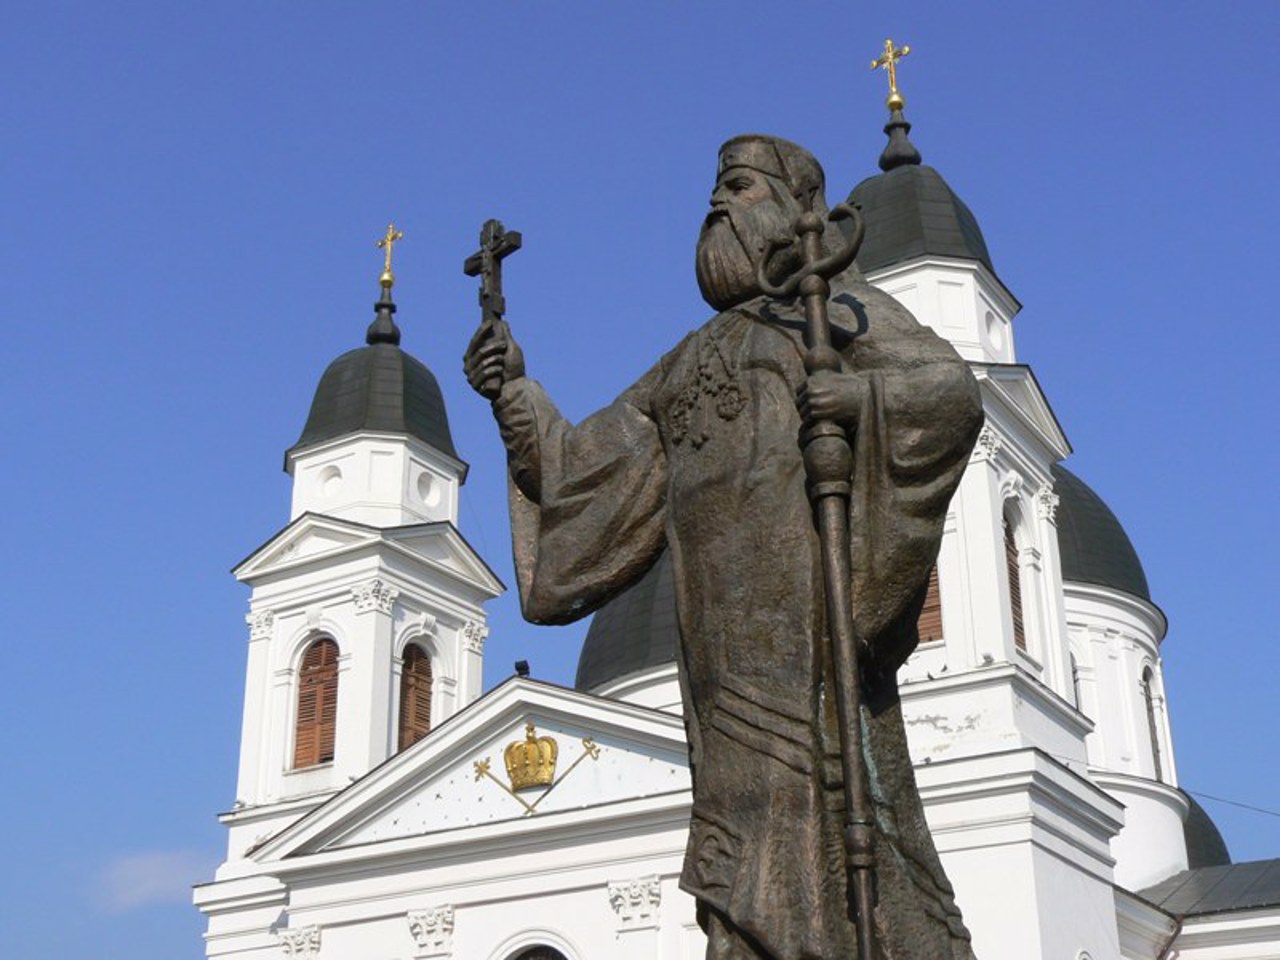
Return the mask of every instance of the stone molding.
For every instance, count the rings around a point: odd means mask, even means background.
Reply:
[[[1052,483],[1045,483],[1038,490],[1035,498],[1037,513],[1040,519],[1056,525],[1056,514],[1060,501],[1060,497],[1054,493]]]
[[[977,440],[971,457],[972,461],[992,461],[1003,447],[1003,442],[989,424],[984,424]]]
[[[321,938],[321,928],[315,925],[305,927],[278,931],[278,939],[285,957],[312,958],[319,954]]]
[[[367,613],[376,611],[389,614],[392,610],[400,591],[396,588],[379,579],[375,578],[352,588],[352,595],[357,613]]]
[[[406,918],[410,934],[414,940],[418,951],[414,957],[421,958],[450,956],[452,952],[452,940],[455,915],[454,906],[445,905],[424,910],[407,912]]]
[[[659,878],[654,875],[627,880],[610,882],[607,888],[610,905],[618,916],[620,931],[658,926],[661,897],[661,886]]]
[[[478,654],[483,654],[485,641],[489,633],[489,628],[483,622],[471,620],[465,623],[462,629],[464,646],[467,651]]]
[[[255,612],[252,612],[246,615],[245,620],[250,629],[250,641],[269,639],[273,633],[275,621],[275,612],[269,608]]]

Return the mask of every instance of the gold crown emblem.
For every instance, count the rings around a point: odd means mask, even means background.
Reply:
[[[549,736],[537,737],[535,725],[529,721],[526,725],[526,740],[511,742],[504,750],[505,764],[513,792],[517,791],[551,785],[554,781],[558,747],[557,742]]]

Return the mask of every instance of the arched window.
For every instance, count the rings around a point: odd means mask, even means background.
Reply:
[[[409,644],[405,650],[400,686],[398,749],[403,750],[424,737],[430,730],[432,683],[432,671],[430,657],[423,648],[415,644]]]
[[[1142,679],[1142,690],[1144,699],[1149,731],[1155,779],[1162,780],[1162,762],[1155,701],[1154,684],[1154,675],[1151,667],[1146,667],[1143,672]]]
[[[1015,537],[1013,523],[1007,513],[1003,519],[1003,532],[1006,566],[1009,586],[1011,618],[1015,646],[1025,652],[1027,648],[1023,619],[1022,600],[1022,592],[1020,580],[1019,552]]]
[[[299,671],[293,769],[308,767],[333,760],[336,730],[336,712],[338,677],[338,646],[331,638],[320,638],[311,644],[304,654]]]
[[[936,562],[930,569],[926,597],[917,622],[918,635],[921,643],[937,642],[943,639],[942,628],[942,610],[937,566]]]
[[[536,946],[526,949],[515,955],[511,960],[567,960],[563,953],[549,946]]]

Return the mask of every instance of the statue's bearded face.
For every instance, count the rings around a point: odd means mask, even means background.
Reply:
[[[758,294],[757,265],[769,243],[791,240],[793,212],[789,195],[770,176],[746,167],[732,167],[721,173],[711,197],[712,209],[704,221],[697,246],[696,267],[699,286],[705,301],[717,310],[727,309]],[[771,271],[789,269],[793,258],[781,253],[770,262]]]

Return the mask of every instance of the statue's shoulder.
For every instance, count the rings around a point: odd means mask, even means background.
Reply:
[[[897,300],[860,277],[843,279],[833,294],[832,302],[844,308],[832,311],[832,323],[855,333],[856,352],[862,355],[862,364],[888,363],[905,366],[915,366],[925,363],[963,362],[949,341],[921,322]]]

